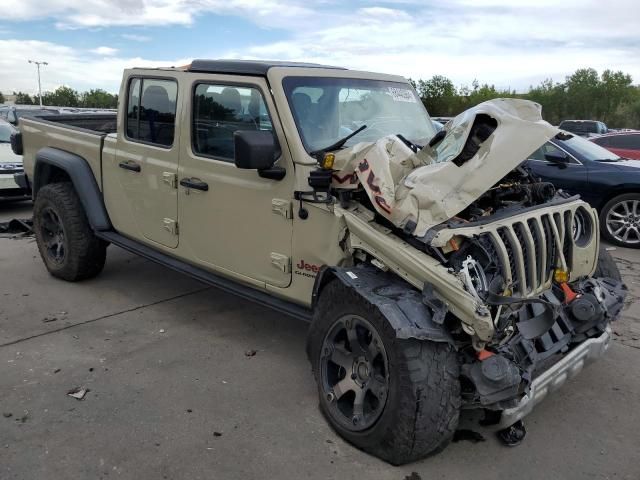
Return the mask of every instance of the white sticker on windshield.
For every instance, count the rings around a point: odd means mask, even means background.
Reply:
[[[388,87],[388,90],[392,97],[394,101],[408,102],[412,103],[416,103],[417,101],[412,91],[408,89],[399,88],[395,87]]]

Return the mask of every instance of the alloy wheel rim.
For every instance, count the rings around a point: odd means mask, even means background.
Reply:
[[[389,379],[388,358],[383,342],[373,326],[364,318],[354,315],[347,315],[337,320],[329,330],[323,342],[320,364],[321,368],[321,383],[323,398],[330,416],[339,424],[350,431],[362,431],[374,425],[384,410],[389,390]]]
[[[52,208],[48,207],[43,210],[41,218],[41,231],[43,240],[47,255],[55,264],[63,264],[66,251],[65,253],[65,238],[63,226],[59,216]]]
[[[615,204],[607,213],[605,221],[607,230],[612,237],[620,242],[628,244],[636,244],[640,243],[640,215],[639,200],[625,200]]]

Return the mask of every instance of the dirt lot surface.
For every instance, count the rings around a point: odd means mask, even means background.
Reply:
[[[106,478],[147,479],[467,479],[640,479],[640,303],[640,251],[613,250],[631,292],[623,317],[614,326],[614,342],[605,358],[589,367],[554,396],[547,399],[527,420],[528,435],[521,447],[507,448],[467,417],[464,426],[484,434],[486,442],[455,442],[440,455],[405,467],[392,467],[351,447],[335,435],[318,412],[315,386],[304,350],[306,325],[201,284],[111,246],[105,271],[95,280],[72,284],[49,277],[41,262],[33,238],[0,238],[0,479],[91,479]],[[30,204],[0,205],[0,220],[30,216]],[[66,395],[77,386],[89,390],[81,401]]]

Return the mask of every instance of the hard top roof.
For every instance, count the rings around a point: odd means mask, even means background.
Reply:
[[[345,68],[318,64],[314,63],[279,61],[253,60],[217,60],[195,59],[186,67],[186,71],[194,72],[251,75],[266,76],[270,68],[277,67],[321,68],[330,69],[346,70]]]

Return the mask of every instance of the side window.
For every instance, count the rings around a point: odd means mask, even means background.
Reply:
[[[261,93],[257,88],[202,83],[196,85],[192,103],[193,120],[192,127],[192,147],[195,154],[213,157],[233,162],[234,156],[234,142],[233,135],[235,131],[254,130],[273,131],[272,124],[267,108]]]
[[[144,78],[135,78],[130,81],[128,100],[126,130],[128,138],[169,148],[173,143],[175,131],[175,121],[177,97],[177,83],[172,80],[167,80]]]
[[[600,137],[602,138],[597,138],[592,141],[598,145],[603,146],[603,147],[610,146],[610,137]]]
[[[640,149],[640,135],[617,135],[610,137],[610,146],[614,148],[627,149]]]
[[[566,153],[551,143],[548,142],[536,150],[533,154],[529,156],[529,159],[543,161],[547,161],[546,154],[555,154],[553,153],[562,154]],[[573,157],[569,154],[569,163],[577,163]]]

